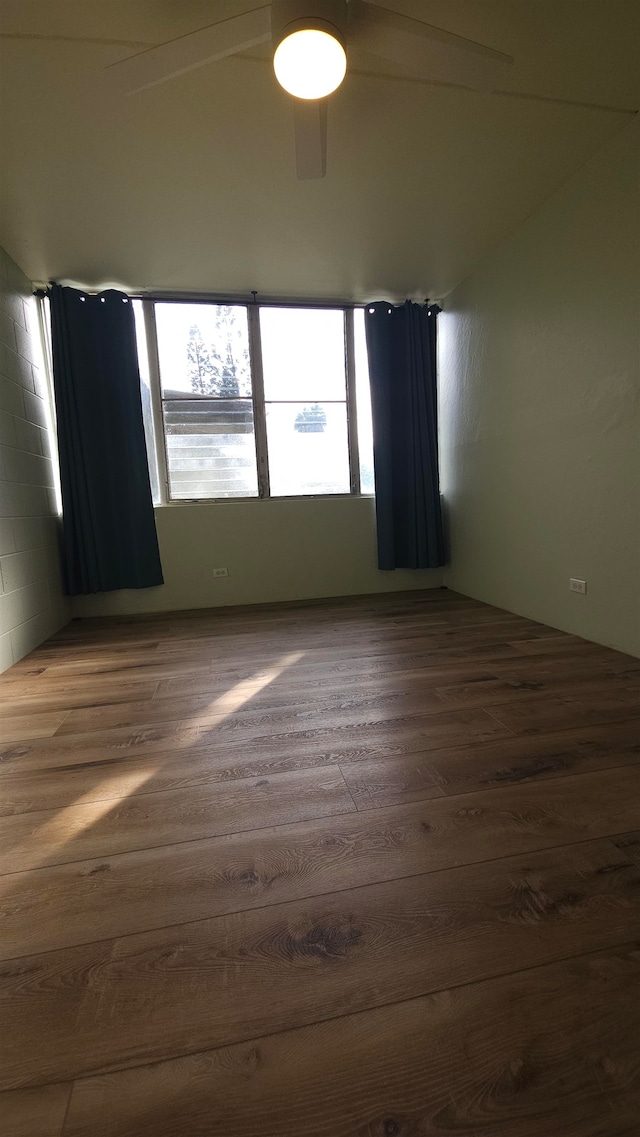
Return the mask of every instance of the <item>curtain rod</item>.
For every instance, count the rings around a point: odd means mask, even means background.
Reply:
[[[213,303],[267,306],[274,307],[319,307],[352,308],[361,306],[359,302],[337,298],[324,298],[308,297],[304,299],[296,297],[288,298],[260,295],[256,292],[251,292],[251,299],[247,298],[247,294],[223,293],[141,292],[137,294],[129,294],[131,299],[150,300],[155,302],[176,303]]]
[[[229,292],[196,292],[137,290],[130,290],[118,285],[114,290],[121,291],[132,300],[174,303],[209,303],[299,307],[329,307],[350,308],[364,306],[365,302],[361,302],[339,298],[315,297],[288,297],[264,295],[252,290],[250,294]],[[102,292],[112,290],[108,288],[88,288],[73,284],[68,287],[75,287],[88,295],[98,295]],[[45,297],[53,281],[49,285],[36,287],[33,295]]]
[[[350,309],[364,307],[374,303],[387,302],[391,305],[403,304],[407,300],[387,300],[379,297],[374,300],[364,300],[360,301],[321,297],[288,297],[263,295],[252,289],[249,300],[246,293],[193,292],[137,290],[132,292],[120,286],[117,290],[122,292],[132,300],[172,303],[207,303],[253,305],[273,307],[334,308]],[[34,289],[34,295],[44,299],[52,282],[47,285],[37,285]],[[78,287],[78,290],[91,296],[110,289],[101,289]],[[428,307],[437,306],[437,302],[425,298],[423,302]]]

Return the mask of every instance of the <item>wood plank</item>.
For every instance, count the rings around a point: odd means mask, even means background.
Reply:
[[[496,662],[517,663],[528,661],[544,664],[562,659],[569,670],[574,661],[588,660],[592,664],[597,661],[601,663],[607,662],[612,668],[627,669],[634,660],[629,656],[568,635],[559,634],[551,638],[521,640],[504,638],[497,642],[485,643],[469,642],[456,645],[438,646],[432,645],[421,650],[413,645],[402,645],[402,640],[393,650],[374,656],[359,656],[358,660],[366,660],[367,668],[375,664],[382,670],[386,665],[385,661],[393,663],[404,658],[411,661],[410,666],[454,666],[468,666],[476,664],[494,671]],[[337,659],[336,665],[348,669],[348,660]]]
[[[267,669],[253,673],[250,668],[245,668],[245,676],[238,675],[236,682],[255,684],[256,691],[250,705],[275,705],[293,702],[292,693],[301,689],[308,694],[311,683],[313,691],[323,696],[350,694],[355,691],[366,695],[434,689],[443,684],[466,684],[494,678],[491,671],[477,667],[446,666],[440,667],[424,667],[382,670],[370,672],[365,663],[360,667],[338,673],[329,665],[319,667],[311,663],[303,666],[293,664],[277,681],[261,686]],[[229,679],[213,670],[209,674],[197,679],[172,678],[159,682],[153,700],[209,693],[216,696],[230,686]]]
[[[119,728],[103,732],[88,732],[83,735],[58,737],[54,736],[45,740],[31,740],[0,746],[0,771],[13,771],[19,767],[21,771],[60,766],[67,767],[77,763],[98,762],[126,756],[153,754],[170,748],[176,753],[196,745],[200,734],[199,728],[183,722],[157,724],[153,726]]]
[[[320,762],[333,761],[339,763],[357,761],[369,756],[397,755],[423,750],[437,749],[451,745],[488,741],[495,738],[511,737],[512,733],[483,708],[471,708],[466,710],[446,711],[424,715],[409,716],[404,719],[383,720],[367,724],[292,731],[285,733],[267,732],[264,736],[246,737],[252,730],[243,726],[241,739],[225,738],[222,748],[230,755],[235,755],[238,751],[259,748],[260,755],[266,759],[290,757],[304,758],[306,765],[311,757]],[[198,746],[211,746],[221,737],[217,724],[202,723],[199,730]]]
[[[35,712],[25,715],[8,716],[0,721],[0,744],[6,744],[25,740],[52,736],[61,726],[70,712],[63,711],[40,714]]]
[[[117,755],[153,753],[156,765],[154,779],[157,788],[184,788],[221,780],[249,777],[265,772],[276,773],[337,760],[346,764],[368,754],[327,748],[306,737],[264,742],[259,739],[255,747],[199,748],[157,751],[157,746],[170,743],[173,730],[167,735],[154,730],[149,745],[139,736],[139,745],[125,745],[121,733],[107,746],[86,746],[65,755],[62,762],[60,749],[16,748],[0,765],[0,814],[65,805],[83,795],[87,801],[129,793],[139,776],[144,793],[144,776],[153,770],[150,756],[135,762]],[[413,734],[403,729],[400,739],[405,741],[410,756],[404,761],[389,762],[388,748],[378,747],[383,756],[361,764],[353,774],[361,801],[365,782],[381,804],[405,800],[418,800],[436,779],[447,792],[458,792],[531,777],[553,777],[576,771],[628,764],[640,758],[640,736],[636,721],[626,723],[564,731],[534,739],[522,738],[455,749],[447,747],[446,753],[416,758],[422,739],[415,743]],[[180,741],[195,742],[199,733],[195,727]],[[45,768],[37,775],[33,769]]]
[[[414,691],[401,690],[390,694],[366,694],[354,693],[310,698],[309,687],[295,689],[286,702],[253,709],[254,685],[250,682],[240,684],[219,695],[201,695],[126,703],[71,710],[59,730],[58,735],[74,734],[133,725],[182,720],[197,724],[209,724],[209,735],[230,740],[261,737],[272,732],[285,733],[305,729],[337,729],[341,727],[363,726],[399,719],[406,720],[451,709],[436,690],[420,686]],[[640,701],[635,691],[628,701]],[[619,696],[625,693],[615,688]]]
[[[527,736],[407,755],[399,758],[381,757],[340,766],[359,810],[430,798],[433,784],[440,785],[446,794],[464,793],[535,780],[539,781],[603,769],[640,763],[640,732],[637,720],[627,722],[562,731],[546,735]]]
[[[546,702],[551,698],[576,696],[583,700],[612,696],[640,703],[640,671],[614,673],[610,676],[590,679],[583,675],[575,677],[564,675],[530,677],[523,679],[490,679],[469,684],[456,684],[435,689],[438,697],[444,705],[484,706],[490,708],[516,703],[523,704]]]
[[[58,1078],[57,1072],[65,1062],[68,1069],[74,1069],[74,1062],[63,1059],[61,1053],[55,1062],[53,1051],[68,1036],[73,1036],[75,1023],[90,986],[92,976],[100,965],[106,963],[113,948],[113,941],[107,941],[60,952],[51,952],[5,962],[0,965],[0,1019],[2,1026],[0,1033],[0,1090],[10,1090],[69,1080]]]
[[[406,712],[410,714],[413,705],[420,713],[430,704],[441,710],[452,704],[491,706],[517,699],[546,698],[548,694],[598,693],[619,684],[628,690],[638,691],[638,669],[615,670],[609,667],[582,672],[578,677],[567,677],[565,663],[562,671],[538,670],[529,663],[522,675],[497,678],[488,669],[454,666],[406,668],[390,674],[386,669],[369,675],[365,659],[359,661],[363,666],[338,675],[331,666],[308,664],[288,667],[280,677],[265,667],[226,668],[214,671],[208,663],[197,677],[131,681],[126,675],[101,681],[100,688],[80,688],[69,680],[41,680],[24,687],[0,711],[0,716],[18,713],[19,708],[37,707],[39,711],[100,706],[105,708],[95,726],[126,725],[129,720],[140,721],[147,710],[151,720],[185,718],[204,712],[218,713],[238,704],[238,692],[246,695],[250,709],[308,702],[310,682],[314,691],[328,699],[357,698],[361,699],[395,697],[395,702],[406,697]],[[157,705],[151,709],[143,705],[153,698]],[[428,692],[427,704],[422,706],[420,695]],[[136,705],[121,708],[123,702]],[[212,711],[209,700],[216,701]]]
[[[550,697],[537,703],[516,702],[494,706],[487,712],[516,733],[543,733],[574,726],[578,724],[584,725],[612,723],[627,719],[640,717],[640,697],[635,690],[621,690],[617,688],[584,698],[580,694],[561,697]]]
[[[81,670],[85,662],[96,662],[100,664],[121,661],[125,667],[133,662],[131,658],[132,654],[141,659],[156,656],[158,648],[158,640],[151,642],[140,640],[135,645],[135,653],[132,653],[131,645],[125,641],[113,643],[109,638],[102,637],[92,642],[87,626],[83,624],[78,629],[76,638],[65,640],[55,637],[41,645],[11,669],[11,676],[22,674],[27,675],[37,669],[61,666]]]
[[[439,605],[431,604],[428,609],[388,610],[387,626],[424,634],[425,628],[453,627],[457,629],[466,628],[474,628],[480,625],[490,625],[512,623],[516,626],[524,626],[537,630],[542,629],[545,635],[556,635],[556,630],[525,617],[517,615],[504,609],[478,603],[472,606],[458,605],[454,607],[449,604]]]
[[[218,782],[239,780],[336,763],[330,755],[317,759],[304,753],[270,758],[263,756],[259,744],[254,747],[246,746],[223,749],[194,746],[190,749],[144,751],[141,757],[104,757],[105,750],[89,748],[79,754],[67,755],[58,750],[49,758],[57,758],[57,763],[50,761],[41,768],[24,768],[22,764],[7,765],[0,775],[0,814],[5,816],[46,809],[56,809],[72,804],[82,797],[83,803],[160,791],[211,786]]]
[[[0,1114],[3,1134],[7,1137],[60,1137],[71,1090],[71,1085],[58,1084],[35,1088],[0,1093]]]
[[[518,659],[506,660],[495,660],[491,669],[496,678],[512,681],[535,681],[539,679],[575,676],[579,679],[618,678],[622,679],[628,677],[637,680],[640,669],[640,659],[618,653],[613,653],[594,644],[590,644],[592,651],[572,655],[569,663],[566,658],[554,656],[543,658],[529,655]],[[611,655],[615,657],[612,662]]]
[[[420,720],[423,715],[443,713],[444,704],[439,690],[419,687],[389,695],[362,695],[338,696],[310,701],[299,691],[301,702],[277,702],[257,709],[252,708],[253,688],[241,686],[218,696],[196,696],[92,706],[72,709],[57,731],[58,736],[145,724],[183,720],[195,725],[206,725],[211,745],[263,737],[269,733],[289,733],[303,729],[358,727],[384,722]],[[640,686],[619,686],[613,681],[609,684],[576,685],[577,694],[549,697],[546,691],[533,691],[525,704],[520,691],[512,690],[514,703],[499,703],[492,700],[506,697],[501,682],[499,695],[493,687],[485,699],[484,691],[490,684],[481,683],[458,690],[475,692],[469,703],[487,704],[494,717],[509,728],[519,732],[540,730],[538,724],[541,718],[548,730],[561,729],[563,724],[579,721],[582,707],[589,706],[587,721],[607,721],[640,715]],[[543,702],[538,715],[534,708]]]
[[[18,716],[31,716],[38,717],[44,713],[53,714],[74,709],[94,708],[128,702],[153,699],[157,684],[153,682],[136,683],[120,678],[117,683],[103,684],[98,687],[87,688],[76,685],[68,686],[66,690],[49,690],[48,685],[43,684],[38,692],[14,694],[4,703],[0,701],[0,730],[8,719]]]
[[[147,777],[153,777],[153,791],[201,786],[217,782],[277,773],[335,762],[337,752],[327,746],[326,737],[293,737],[220,747],[197,746],[162,749],[147,746],[121,747],[90,746],[65,754],[53,749],[24,751],[22,760],[0,762],[0,815],[67,806],[82,797],[84,802],[148,792]],[[455,792],[532,777],[557,776],[571,772],[632,763],[640,759],[637,722],[561,733],[534,739],[510,739],[435,752],[414,753],[413,734],[403,726],[394,739],[395,751],[403,741],[412,752],[404,759],[393,760],[387,755],[367,761],[368,750],[338,751],[345,775],[363,802],[363,785],[381,804],[429,796],[429,786],[441,784],[446,792]],[[358,762],[358,771],[346,772],[353,761]],[[164,748],[169,740],[159,739]]]
[[[401,639],[387,644],[384,651],[371,654],[359,650],[356,641],[348,651],[337,657],[335,647],[325,651],[322,657],[316,651],[297,663],[292,670],[350,674],[360,671],[370,674],[423,667],[450,666],[468,667],[486,662],[494,672],[496,663],[545,665],[560,661],[573,667],[585,662],[592,667],[596,662],[614,669],[625,670],[638,663],[632,657],[559,632],[551,638],[484,644],[473,643],[418,650]],[[95,651],[95,658],[85,662],[77,660],[69,661],[62,656],[63,647],[58,647],[55,656],[47,662],[46,673],[47,677],[74,678],[91,672],[97,674],[122,673],[157,680],[222,668],[226,671],[232,667],[225,659],[199,658],[192,639],[184,641],[180,656],[174,651],[163,660],[156,652],[137,657],[125,645],[116,657],[110,660],[103,650]],[[263,636],[245,661],[236,661],[232,666],[245,670],[262,662],[273,662],[273,652],[266,652]],[[18,674],[15,667],[0,677],[0,682],[10,682],[9,676]],[[34,671],[41,673],[44,668],[25,668],[25,677]],[[284,640],[281,647],[291,649],[290,640]]]
[[[615,845],[623,852],[625,856],[640,864],[640,829],[632,832],[620,834],[612,838]]]
[[[177,789],[192,789],[220,781],[250,778],[267,773],[283,772],[294,766],[283,762],[280,770],[248,760],[234,769],[235,779],[225,776],[229,767],[217,752],[211,753],[205,748],[148,753],[139,758],[92,757],[90,750],[85,761],[66,762],[63,752],[57,751],[58,763],[35,769],[8,764],[0,774],[0,816],[60,809],[81,801],[85,805],[91,802],[135,796],[139,794]]]
[[[4,874],[41,866],[107,856],[117,853],[220,834],[247,830],[356,810],[338,766],[327,767],[219,784],[208,789],[167,791],[73,805],[63,810],[47,810],[0,818],[0,862]]]
[[[296,686],[307,686],[311,682],[334,682],[337,674],[358,687],[358,674],[370,678],[409,671],[426,671],[428,678],[442,674],[444,683],[451,674],[451,681],[471,681],[473,676],[484,672],[479,663],[459,662],[437,664],[438,656],[434,653],[411,654],[401,650],[389,655],[346,657],[340,660],[322,661],[304,658],[286,669],[287,680]],[[258,686],[269,669],[270,660],[259,660],[256,655],[243,663],[205,660],[200,663],[190,662],[186,657],[180,664],[155,660],[135,669],[139,678],[148,681],[154,680],[167,686],[159,694],[171,696],[202,694],[242,681],[247,682],[253,679]],[[48,683],[70,684],[79,677],[65,675],[58,678],[49,678]],[[122,667],[103,673],[106,678],[128,673],[130,669]],[[30,690],[34,688],[37,681],[32,681]]]
[[[3,965],[3,971],[22,969],[6,981],[2,1012],[7,1034],[0,1044],[0,1076],[3,1088],[63,1079],[223,1045],[529,967],[584,952],[600,950],[640,936],[640,869],[604,840],[442,872],[350,890],[118,939],[109,953],[106,942],[86,973],[86,949],[46,953]],[[48,1015],[45,1035],[39,1008],[49,995],[28,1001],[27,995],[51,986],[72,987],[73,1016],[65,1013],[55,1023]],[[74,997],[79,970],[83,997],[79,1007]]]
[[[381,753],[400,753],[423,748],[427,749],[458,743],[480,741],[510,736],[513,732],[482,707],[385,718],[383,711],[346,709],[329,715],[314,714],[312,704],[309,713],[299,709],[289,719],[274,712],[215,717],[211,719],[185,720],[172,724],[175,730],[184,729],[190,724],[198,727],[197,745],[228,749],[239,745],[258,744],[263,752],[283,754],[299,754],[301,746],[318,754],[355,755],[363,751]],[[64,748],[67,741],[81,748],[86,736],[58,731],[57,744]],[[113,728],[122,731],[124,738],[138,734],[131,728]],[[100,734],[97,730],[91,733],[95,742],[100,742]],[[144,722],[138,730],[148,728]]]
[[[533,656],[538,658],[559,657],[565,657],[568,661],[586,655],[592,660],[608,661],[612,667],[618,666],[623,669],[638,661],[637,658],[621,652],[567,633],[559,633],[551,639],[523,639],[515,643],[511,642],[509,646],[517,649],[517,657],[522,659]]]
[[[456,798],[445,798],[232,835],[43,868],[0,878],[0,953],[5,959],[137,932],[404,877],[604,837],[640,822],[640,774],[621,771],[615,781],[606,774],[580,775],[552,784],[515,786]]]
[[[424,1137],[456,1133],[471,1137],[604,1137],[637,1136],[640,1111],[640,959],[635,949],[612,950],[469,986],[214,1051],[78,1082],[74,1085],[64,1137],[95,1137],[96,1118],[100,1118],[101,1137],[174,1137],[178,1132],[185,1137],[343,1137]]]
[[[132,652],[130,655],[112,659],[106,658],[102,652],[89,662],[59,660],[48,664],[41,674],[47,683],[56,684],[80,682],[84,679],[92,682],[107,681],[126,676],[133,682],[138,680],[156,682],[167,678],[206,674],[211,670],[211,661],[207,659],[189,658],[174,659],[166,662],[159,660],[156,652],[141,657]],[[30,679],[31,685],[39,680]],[[7,675],[12,675],[13,669]],[[14,682],[20,682],[17,677]]]
[[[373,657],[406,651],[438,654],[442,651],[454,650],[460,653],[475,649],[479,657],[484,653],[488,655],[508,642],[511,655],[518,644],[554,644],[557,637],[555,631],[526,621],[506,620],[474,629],[436,629],[432,631],[416,629],[414,634],[403,633],[400,629],[390,629],[384,633],[354,636],[351,643],[344,637],[329,636],[325,643],[312,644],[302,628],[296,636],[291,635],[259,644],[254,636],[248,634],[243,642],[238,636],[227,640],[216,636],[200,640],[196,646],[192,638],[181,640],[170,639],[160,644],[157,655],[163,662],[186,657],[208,659],[218,661],[243,663],[250,659],[272,663],[284,651],[301,650],[316,662],[330,663],[332,659],[344,659],[361,656]]]
[[[402,723],[392,720],[361,727],[296,731],[280,734],[272,732],[254,739],[224,740],[223,745],[213,748],[211,742],[216,724],[205,723],[197,726],[184,721],[92,731],[79,735],[57,735],[43,742],[31,741],[0,747],[0,769],[27,770],[103,761],[126,756],[132,757],[164,752],[170,747],[177,756],[182,751],[202,747],[232,755],[229,766],[238,766],[258,750],[265,763],[274,763],[274,770],[285,759],[292,759],[295,767],[356,761],[372,756],[397,755],[512,736],[512,732],[481,707],[408,718]]]
[[[298,735],[279,743],[270,742],[268,754],[263,740],[224,747],[197,746],[162,750],[146,745],[121,749],[91,747],[67,754],[61,750],[32,752],[32,760],[10,762],[0,765],[0,816],[63,808],[82,800],[82,804],[160,791],[212,787],[215,783],[263,777],[295,770],[336,764],[334,754],[323,737],[319,746],[314,737],[298,742]],[[442,778],[433,774],[430,785],[438,786]],[[425,788],[423,796],[430,796]]]

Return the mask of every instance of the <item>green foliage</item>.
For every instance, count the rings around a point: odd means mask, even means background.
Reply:
[[[232,307],[221,305],[216,308],[215,335],[211,342],[206,343],[198,324],[191,325],[187,347],[188,374],[193,392],[200,394],[228,398],[250,393],[250,371],[245,329],[239,323]]]

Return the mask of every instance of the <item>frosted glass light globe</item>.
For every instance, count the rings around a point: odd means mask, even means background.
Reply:
[[[287,92],[301,99],[320,99],[332,93],[343,81],[346,71],[346,53],[339,40],[327,32],[315,29],[302,29],[294,32],[284,38],[278,46],[274,55],[274,68],[277,80]]]

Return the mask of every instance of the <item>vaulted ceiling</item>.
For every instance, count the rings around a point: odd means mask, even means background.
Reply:
[[[256,6],[252,0],[9,0],[0,0],[2,202],[0,241],[33,280],[71,280],[91,286],[109,282],[131,287],[369,299],[375,296],[443,296],[640,109],[640,4],[631,0],[467,0],[386,0],[387,6],[515,56],[513,71],[498,93],[484,94],[412,78],[405,70],[362,55],[352,59],[346,82],[330,100],[328,174],[320,182],[295,180],[290,99],[276,85],[267,53],[256,52],[211,64],[131,97],[116,96],[106,66],[132,53]]]

